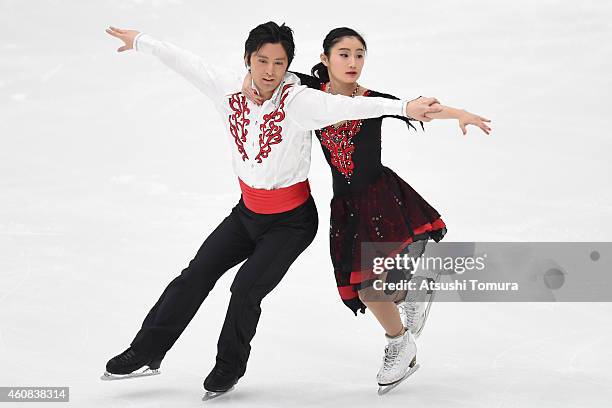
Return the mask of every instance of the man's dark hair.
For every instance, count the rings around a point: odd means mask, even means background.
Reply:
[[[253,53],[258,51],[263,46],[268,43],[276,44],[280,43],[286,52],[288,59],[288,67],[294,58],[295,48],[292,29],[284,24],[284,23],[280,26],[274,22],[270,21],[259,25],[250,31],[249,35],[245,43],[245,54],[244,56],[248,64],[250,64],[250,58]]]

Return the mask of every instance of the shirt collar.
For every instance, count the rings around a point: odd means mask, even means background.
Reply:
[[[275,107],[279,106],[281,96],[281,92],[284,86],[290,84],[300,84],[299,78],[294,74],[290,72],[286,72],[278,87],[275,90],[270,100]],[[256,89],[253,79],[251,85],[252,89]]]

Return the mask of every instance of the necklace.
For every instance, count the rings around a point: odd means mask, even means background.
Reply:
[[[356,96],[360,86],[357,82],[356,86],[352,93],[350,97],[353,98]],[[341,126],[342,125],[346,123],[346,121],[342,121],[336,125],[330,125],[336,130],[338,130]],[[326,85],[326,89],[327,93],[331,94],[332,90],[331,81],[327,84]],[[358,124],[361,125],[361,119]]]
[[[360,87],[361,86],[357,83],[356,82],[356,87],[353,92],[352,91],[351,97],[355,97],[356,96],[358,91]],[[332,92],[331,82],[329,82],[329,84],[327,87],[327,92],[331,94]]]

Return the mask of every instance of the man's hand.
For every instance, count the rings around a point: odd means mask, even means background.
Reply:
[[[422,97],[422,96],[409,102],[406,107],[406,115],[417,120],[424,122],[428,122],[433,120],[424,115],[431,113],[441,112],[442,108],[439,103],[438,99],[431,97]],[[435,104],[438,106],[431,106]]]
[[[125,45],[117,49],[117,51],[120,52],[133,49],[134,40],[139,31],[133,30],[128,30],[117,28],[110,25],[105,31],[112,36],[116,37],[123,41]]]

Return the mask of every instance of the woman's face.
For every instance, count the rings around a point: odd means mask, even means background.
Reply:
[[[365,60],[365,52],[364,45],[355,37],[344,37],[330,49],[330,56],[321,55],[322,62],[327,66],[330,79],[343,83],[355,83],[361,75]]]

